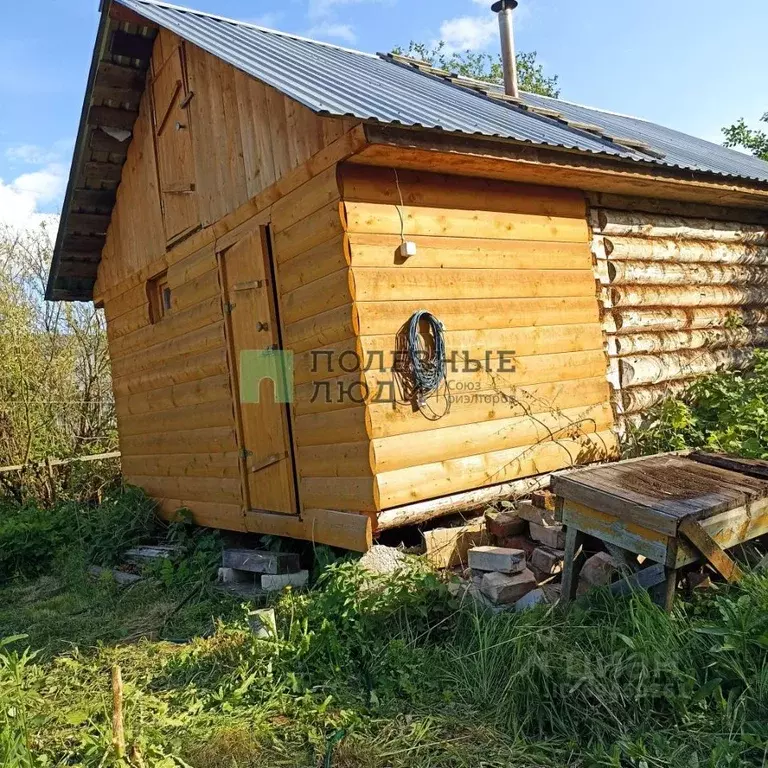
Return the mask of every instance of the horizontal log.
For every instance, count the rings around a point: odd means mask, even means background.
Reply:
[[[591,270],[446,269],[392,268],[357,267],[352,269],[354,295],[357,301],[415,301],[505,298],[580,297],[595,296],[594,278]]]
[[[242,504],[227,504],[202,502],[195,499],[165,499],[157,498],[163,518],[172,521],[178,519],[177,511],[183,508],[191,512],[192,520],[196,525],[225,530],[245,532],[249,530],[246,525],[246,521]]]
[[[148,301],[143,304],[111,320],[107,317],[107,333],[110,345],[123,336],[144,328],[150,326],[149,309]]]
[[[286,294],[348,266],[347,248],[343,236],[338,236],[329,241],[322,243],[282,264],[280,268],[279,283],[281,294]]]
[[[350,272],[346,267],[327,276],[299,288],[283,296],[281,309],[283,321],[286,325],[293,324],[313,316],[319,315],[349,303],[352,297],[352,280]]]
[[[207,300],[221,295],[218,270],[214,268],[202,274],[189,282],[185,282],[175,287],[171,284],[171,312],[181,312]],[[171,275],[169,269],[169,285]]]
[[[503,269],[563,270],[576,269],[590,270],[592,257],[586,244],[539,241],[520,241],[450,237],[435,237],[413,236],[409,237],[416,245],[416,255],[403,260],[399,249],[401,242],[399,235],[391,235],[352,233],[349,237],[352,266],[358,267],[396,267],[400,269],[422,268]]]
[[[344,199],[349,201],[396,205],[475,210],[481,200],[483,210],[535,215],[570,217],[583,219],[585,215],[585,201],[583,195],[575,190],[512,183],[483,178],[476,178],[415,171],[399,170],[397,180],[393,169],[350,164],[341,166],[340,173]]]
[[[235,505],[241,503],[242,497],[240,480],[235,478],[201,477],[160,477],[137,475],[125,475],[125,481],[144,489],[147,494],[155,498],[187,498],[202,502],[229,504]]]
[[[144,456],[126,456],[122,463],[123,472],[125,476],[185,477],[205,477],[239,479],[240,475],[239,453],[235,452],[227,453],[178,454]]]
[[[369,435],[373,438],[419,433],[437,429],[497,421],[530,414],[559,411],[580,406],[587,406],[607,402],[609,397],[608,384],[603,370],[600,375],[587,379],[565,380],[517,387],[510,393],[501,393],[491,390],[454,395],[446,414],[444,398],[434,397],[427,398],[424,410],[415,410],[412,403],[371,402],[367,406],[366,421]],[[312,434],[308,428],[304,438],[309,440]],[[322,438],[319,430],[315,435],[318,441]],[[350,413],[342,410],[341,414]]]
[[[276,260],[280,264],[293,258],[304,252],[343,234],[344,230],[341,203],[334,201],[282,231],[274,233],[274,253]]]
[[[216,427],[214,428],[190,429],[166,434],[127,436],[121,439],[120,445],[123,456],[145,456],[175,454],[231,453],[238,450],[235,429],[226,427]]]
[[[598,212],[598,231],[604,235],[625,237],[630,236],[650,238],[685,239],[726,243],[741,243],[757,245],[768,245],[768,230],[765,225],[745,224],[734,222],[724,222],[704,219],[688,218],[609,210],[603,209]]]
[[[499,239],[510,240],[535,240],[584,243],[590,239],[586,219],[550,216],[454,209],[434,208],[418,206],[401,206],[367,203],[345,202],[348,232],[355,232],[397,235],[401,233],[407,238],[416,235]]]
[[[367,440],[362,442],[346,442],[315,446],[299,447],[297,454],[297,461],[300,477],[371,477],[373,473],[371,464],[370,445]]]
[[[550,412],[539,412],[511,418],[452,427],[445,427],[426,432],[421,432],[416,436],[408,434],[375,439],[371,446],[374,472],[379,473],[388,472],[415,466],[504,450],[546,441],[575,437],[609,429],[613,424],[612,410],[608,401],[595,405]]]
[[[293,515],[275,514],[246,510],[244,519],[248,532],[303,539],[318,544],[324,544],[354,551],[365,552],[369,550],[372,544],[372,530],[371,515],[352,513],[323,509],[304,509],[300,517]]]
[[[544,301],[538,298],[451,300],[421,300],[364,302],[357,304],[357,325],[360,335],[396,334],[401,331],[412,315],[419,310],[426,309],[440,319],[446,329],[455,331],[580,324],[599,322],[599,309],[593,292],[591,296],[563,298],[549,298]]]
[[[155,434],[162,432],[170,432],[187,429],[196,429],[216,427],[229,427],[234,425],[233,404],[231,398],[227,399],[184,407],[175,407],[169,410],[145,413],[141,415],[126,415],[118,417],[121,436]]]
[[[609,337],[607,341],[608,355],[617,356],[652,354],[666,352],[675,352],[680,350],[713,349],[728,347],[761,346],[768,345],[768,326],[759,326],[755,327],[717,328],[699,330],[620,335]]]
[[[684,393],[691,385],[695,379],[679,379],[681,380],[670,381],[655,385],[639,386],[623,389],[616,393],[615,406],[617,413],[626,415],[627,414],[644,413],[668,398],[677,397]]]
[[[118,416],[122,418],[169,410],[175,408],[183,408],[218,401],[232,401],[232,394],[229,374],[221,374],[220,375],[155,390],[149,395],[142,393],[135,395],[118,397],[115,404]]]
[[[422,502],[418,502],[384,510],[378,514],[376,528],[380,531],[404,526],[417,525],[436,518],[454,514],[471,512],[505,500],[516,500],[535,492],[533,491],[549,488],[550,475],[546,474],[485,487]]]
[[[110,102],[114,105],[119,105],[123,108],[134,109],[138,108],[142,95],[141,91],[110,85],[102,84],[97,81],[92,92],[92,98],[94,102],[101,104],[104,102]]]
[[[637,309],[614,309],[605,314],[603,326],[606,333],[623,333],[672,331],[687,329],[700,329],[742,325],[751,326],[768,324],[768,310],[750,309],[742,307],[702,307],[686,309],[665,308]]]
[[[125,356],[134,351],[165,342],[188,334],[221,320],[223,316],[220,297],[215,296],[194,305],[185,311],[172,314],[164,318],[162,322],[146,326],[110,341],[110,353],[115,359]]]
[[[711,286],[702,285],[698,286],[674,287],[661,286],[655,287],[621,286],[609,288],[611,307],[687,307],[720,306],[732,307],[747,306],[762,307],[768,305],[768,291],[759,287]]]
[[[294,434],[297,445],[302,446],[317,446],[330,445],[336,443],[354,443],[368,440],[369,436],[366,426],[366,417],[365,406],[361,405],[342,410],[314,413],[297,416],[294,421]]]
[[[753,355],[752,349],[723,349],[719,350],[684,350],[674,353],[667,353],[658,355],[630,356],[617,359],[621,387],[641,386],[705,375],[728,369],[743,369],[751,363]]]
[[[768,285],[768,267],[730,264],[676,264],[634,261],[610,261],[607,265],[607,277],[611,285],[661,285],[665,286],[718,285],[747,285],[751,288]]]
[[[116,162],[117,160],[124,161],[126,158],[131,136],[129,135],[123,142],[99,129],[92,131],[89,143],[92,150],[96,152],[105,152],[112,156],[117,156],[109,159]]]
[[[131,395],[219,375],[227,372],[227,358],[225,349],[220,348],[184,358],[177,362],[172,363],[150,372],[142,372],[136,375],[128,375],[114,379],[113,386],[115,397],[123,395]]]
[[[472,489],[551,472],[561,469],[613,458],[618,455],[618,442],[612,431],[604,431],[572,440],[562,440],[428,464],[376,475],[376,499],[380,510]]]
[[[128,375],[135,375],[150,368],[159,369],[167,365],[171,365],[180,358],[185,358],[189,356],[219,349],[225,349],[226,342],[224,332],[223,322],[219,321],[170,340],[144,348],[123,357],[118,357],[112,360],[112,367],[113,377],[118,378]]]
[[[595,249],[597,256],[616,261],[641,261],[679,263],[708,263],[741,264],[761,266],[768,266],[768,247],[734,243],[726,244],[711,242],[660,239],[652,240],[637,238],[604,237],[599,239],[603,247]]]
[[[105,235],[82,235],[70,233],[66,233],[62,243],[62,249],[69,252],[76,252],[101,253],[103,247],[105,242]]]
[[[334,204],[339,205],[340,195],[336,165],[332,165],[277,201],[272,208],[271,222],[275,232],[282,232],[307,217],[322,209]]]
[[[352,304],[348,303],[339,307],[306,318],[285,326],[284,335],[284,346],[298,354],[314,348],[319,349],[334,344],[355,334],[356,324],[356,311]]]
[[[374,500],[374,482],[372,477],[326,477],[312,478],[306,477],[299,480],[300,494],[303,505],[311,507],[328,508],[358,512],[371,512],[376,511],[376,504]]]

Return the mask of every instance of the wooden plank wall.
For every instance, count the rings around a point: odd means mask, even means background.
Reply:
[[[194,93],[187,110],[192,138],[200,227],[209,226],[251,199],[347,132],[359,121],[317,116],[306,108],[195,46],[184,42],[184,53],[190,90]],[[95,294],[99,296],[166,252],[160,207],[148,88],[143,98],[102,257]],[[182,40],[162,29],[156,40],[153,59],[162,62]]]
[[[349,387],[350,377],[333,364],[344,351],[356,355],[358,349],[348,243],[335,165],[275,203],[272,213],[273,237],[284,347],[294,352],[295,396],[292,411],[299,477],[300,500],[304,510],[313,508],[358,511],[374,511],[373,477],[364,412],[351,398],[339,394],[339,386]],[[360,372],[351,374],[353,379],[360,380]],[[328,365],[326,352],[334,357]],[[353,390],[353,399],[359,396],[358,390]]]
[[[145,281],[105,303],[123,469],[125,481],[137,485],[162,502],[163,511],[170,514],[182,506],[191,509],[198,524],[244,530],[239,466],[232,397],[227,362],[219,277],[213,242],[196,250],[177,248],[169,259],[167,276],[173,303],[169,314],[156,324],[151,324]]]
[[[377,510],[545,472],[612,454],[615,450],[604,353],[584,197],[575,191],[416,172],[383,169],[347,164],[341,174],[360,358],[384,352],[386,374],[373,369],[362,373],[372,394],[381,382],[392,382],[391,363],[397,337],[415,310],[428,309],[444,323],[447,349],[481,360],[487,351],[513,350],[514,373],[500,373],[498,359],[492,371],[448,370],[452,399],[450,413],[433,420],[406,403],[369,402],[355,410],[364,413],[372,468],[375,475],[374,502]],[[417,254],[404,262],[397,254],[402,235],[417,244]],[[344,441],[324,453],[340,457],[358,447]],[[351,407],[343,417],[359,428]],[[430,403],[435,413],[443,413],[443,401]]]
[[[601,299],[616,419],[639,424],[648,408],[688,387],[696,377],[727,368],[741,368],[749,364],[754,347],[768,346],[768,295],[763,287],[768,283],[768,218],[762,213],[741,209],[596,194],[591,200],[591,219],[596,270],[603,287]]]

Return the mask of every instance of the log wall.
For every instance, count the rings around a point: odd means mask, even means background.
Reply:
[[[139,486],[161,502],[163,511],[170,514],[182,506],[191,509],[198,524],[244,530],[237,440],[228,365],[218,268],[212,241],[201,248],[177,248],[168,258],[167,277],[173,304],[164,320],[152,325],[145,282],[105,302],[123,472],[126,481]]]
[[[614,454],[615,446],[603,348],[584,197],[575,191],[413,172],[348,165],[340,169],[349,267],[358,355],[366,370],[345,375],[346,385],[362,377],[370,396],[364,406],[347,401],[344,408],[322,414],[316,434],[335,434],[340,442],[316,457],[325,462],[369,446],[368,463],[375,478],[373,504],[379,510],[557,469]],[[443,322],[448,353],[481,360],[490,352],[488,371],[461,364],[448,368],[449,390],[420,409],[405,401],[391,365],[403,330],[411,315],[420,308],[430,311]],[[403,261],[397,252],[402,238],[416,242],[417,255]],[[395,399],[375,397],[390,386]],[[366,366],[380,355],[384,365]],[[366,433],[359,432],[363,413]]]
[[[601,303],[615,413],[619,421],[641,421],[642,412],[669,396],[680,392],[698,376],[729,368],[742,368],[749,363],[753,348],[768,345],[768,224],[765,215],[747,210],[602,195],[592,196],[590,214],[596,270],[601,286]]]

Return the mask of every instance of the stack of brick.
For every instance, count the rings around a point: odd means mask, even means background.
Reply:
[[[232,586],[240,591],[250,588],[254,591],[269,592],[280,591],[286,587],[299,588],[305,587],[308,582],[308,571],[301,569],[298,555],[294,553],[275,552],[247,549],[225,549],[222,555],[222,566],[219,570],[219,582],[225,585]]]
[[[524,550],[490,546],[482,546],[469,549],[468,558],[475,592],[480,594],[490,604],[498,608],[513,607],[530,592],[536,589],[537,585],[535,577],[531,570],[527,568],[527,559]]]

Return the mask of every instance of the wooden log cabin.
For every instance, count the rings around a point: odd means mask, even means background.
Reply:
[[[377,530],[427,519],[532,487],[543,473],[617,456],[620,426],[693,377],[726,365],[746,365],[752,348],[768,341],[768,163],[643,121],[532,94],[506,95],[499,86],[460,78],[398,55],[369,55],[150,0],[104,0],[71,174],[48,284],[49,300],[94,301],[106,311],[124,477],[158,499],[166,515],[186,506],[200,525],[296,537],[364,551]],[[410,318],[425,309],[441,322],[446,353],[454,358],[442,390],[425,400],[405,396],[395,362]],[[248,351],[291,352],[293,388],[281,399],[279,375],[246,397]]]

